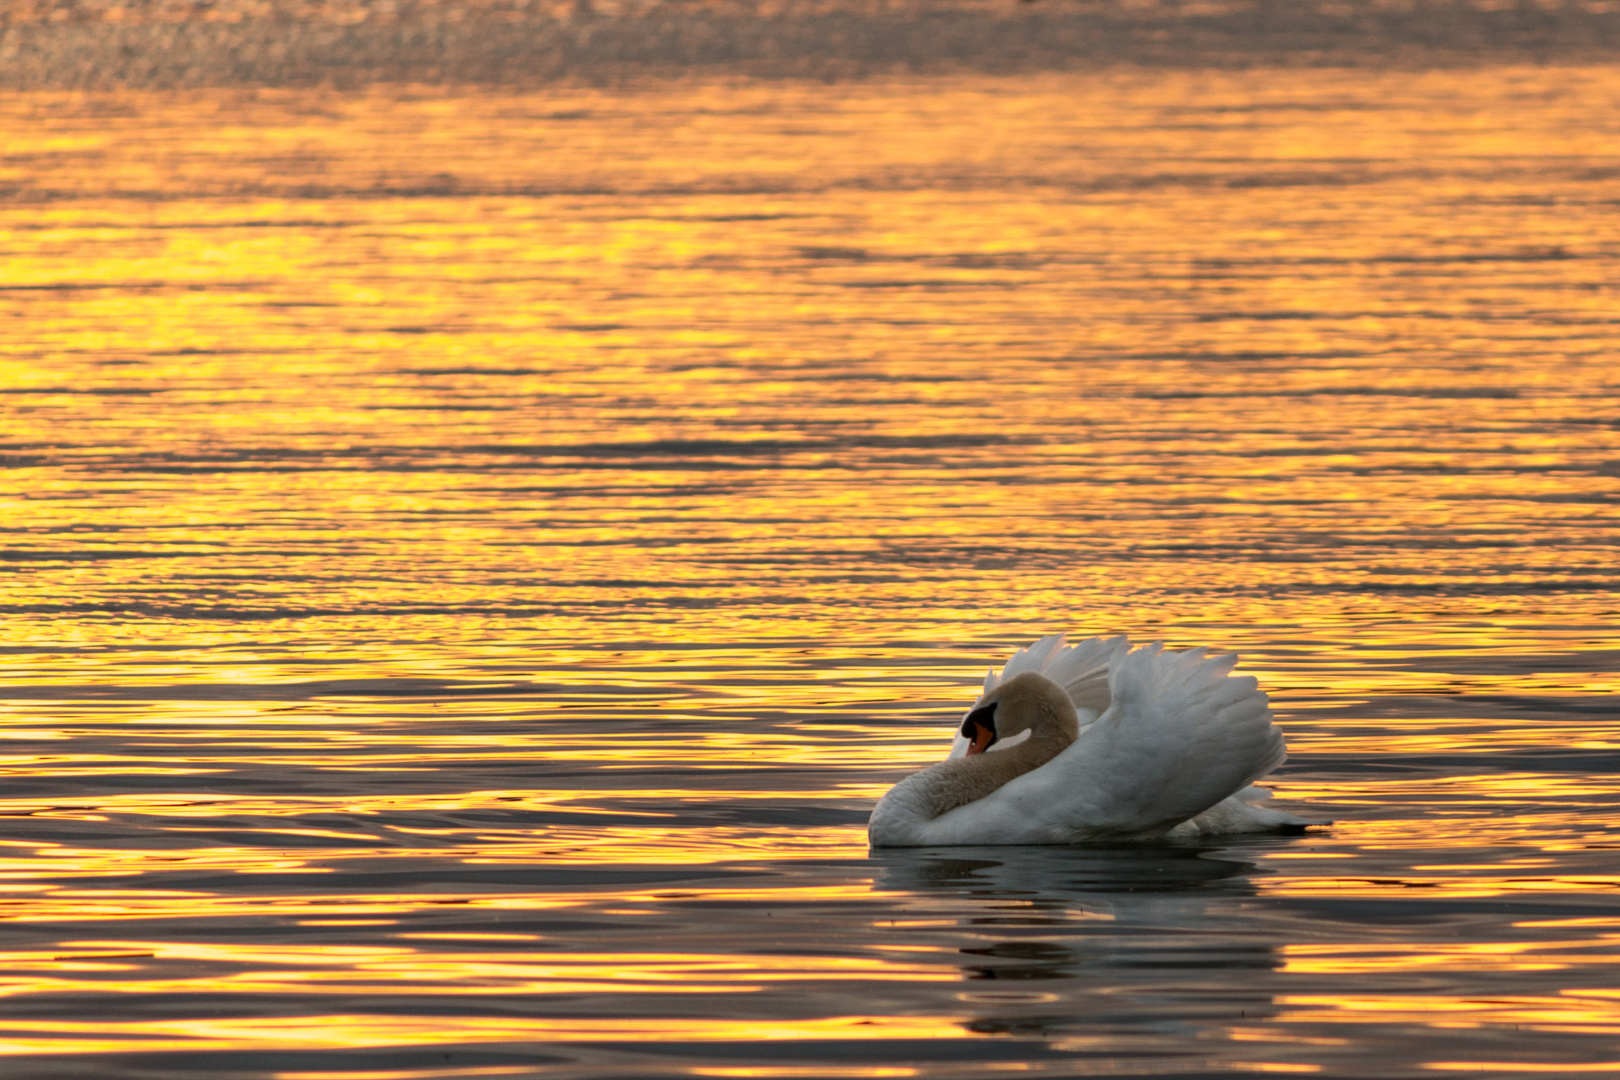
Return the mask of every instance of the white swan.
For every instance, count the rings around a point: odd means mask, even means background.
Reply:
[[[1092,638],[1070,645],[1054,634],[1014,654],[1000,674],[988,672],[982,697],[965,716],[949,759],[905,778],[884,795],[870,816],[868,836],[873,847],[1068,843],[1293,830],[1315,823],[1263,806],[1270,793],[1250,785],[1284,761],[1284,743],[1254,677],[1230,675],[1235,655],[1210,656],[1204,648],[1170,652],[1157,644],[1131,651],[1126,637]]]

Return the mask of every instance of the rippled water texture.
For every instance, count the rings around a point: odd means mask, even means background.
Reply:
[[[1553,1075],[1612,1070],[1620,1019],[1620,725],[1614,703],[1620,423],[1620,72],[1547,68],[1409,74],[1325,71],[1082,75],[844,84],[651,85],[624,91],[12,95],[0,102],[5,511],[0,1046],[10,1075],[442,1078],[448,1076],[963,1077],[999,1074]],[[868,854],[863,820],[885,785],[942,753],[983,669],[1037,634],[1058,629],[1234,648],[1272,694],[1294,754],[1274,783],[1285,804],[1339,819],[1327,835],[1127,850],[969,849]]]

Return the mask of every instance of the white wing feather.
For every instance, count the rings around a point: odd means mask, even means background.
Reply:
[[[928,823],[926,844],[1064,843],[1103,838],[1144,838],[1161,835],[1237,793],[1282,763],[1286,753],[1265,697],[1252,677],[1229,675],[1238,658],[1231,655],[1208,656],[1203,648],[1172,652],[1154,644],[1130,653],[1106,669],[1113,702],[1096,720],[1083,726],[1078,740],[1046,764],[1011,781],[984,798],[948,812]]]
[[[1046,637],[1013,655],[998,676],[992,671],[986,675],[985,694],[1008,679],[1027,671],[1036,671],[1065,689],[1078,708],[1103,712],[1110,704],[1109,669],[1129,652],[1129,640],[1124,636],[1089,638],[1067,646],[1063,634]]]

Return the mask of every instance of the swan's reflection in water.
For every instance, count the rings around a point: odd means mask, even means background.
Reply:
[[[1167,843],[1113,847],[1071,846],[1030,846],[887,849],[873,852],[870,859],[880,867],[876,882],[887,888],[924,890],[959,889],[970,896],[992,895],[1066,902],[1078,896],[1108,896],[1196,891],[1202,893],[1237,890],[1246,895],[1255,895],[1247,879],[1259,870],[1254,862],[1235,858],[1230,848],[1214,849]]]
[[[1262,922],[1254,879],[1262,870],[1235,850],[1161,845],[1123,848],[1040,847],[928,849],[874,853],[876,887],[909,894],[908,911],[935,916],[912,923],[940,928],[954,920],[952,935],[963,982],[953,996],[966,1013],[962,1025],[973,1034],[1054,1038],[1053,1050],[1136,1057],[1173,1027],[1183,1036],[1224,1043],[1228,1025],[1274,1015],[1273,990],[1281,958]]]

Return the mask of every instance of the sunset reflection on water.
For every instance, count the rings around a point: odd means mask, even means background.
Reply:
[[[1607,69],[1163,72],[835,84],[672,83],[617,90],[18,94],[0,103],[3,464],[7,466],[0,818],[0,1050],[46,1074],[73,1055],[102,1055],[108,1071],[358,1078],[483,1075],[970,1076],[994,1072],[1580,1073],[1611,1068],[1620,941],[1616,602],[1620,75]],[[1329,833],[1191,848],[867,852],[865,814],[892,781],[941,754],[985,667],[1054,629],[1232,648],[1272,695],[1293,755],[1272,785],[1289,806],[1338,820]]]

